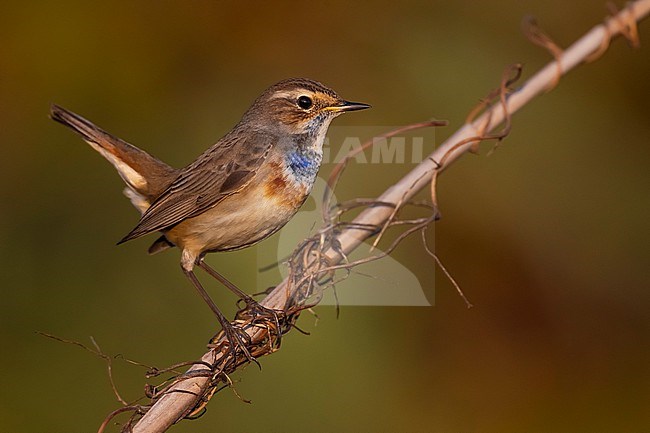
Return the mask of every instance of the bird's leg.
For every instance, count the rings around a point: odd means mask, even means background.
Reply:
[[[279,342],[282,334],[279,322],[278,314],[276,310],[263,306],[257,302],[254,298],[242,291],[226,278],[214,269],[204,262],[203,258],[201,258],[197,261],[197,265],[205,271],[211,276],[216,279],[244,301],[251,312],[255,315],[271,316],[276,327]]]
[[[236,349],[239,347],[243,354],[249,361],[258,363],[250,353],[246,346],[245,342],[239,334],[237,329],[226,318],[216,305],[202,286],[200,282],[192,270],[185,269],[185,267],[181,266],[184,273],[192,283],[195,288],[204,301],[205,301],[216,316],[226,336],[235,359],[236,361]]]
[[[197,262],[197,265],[205,271],[211,276],[216,279],[222,284],[236,295],[247,303],[251,302],[255,302],[252,297],[241,290],[226,278],[214,269],[205,263],[204,259],[200,258]]]

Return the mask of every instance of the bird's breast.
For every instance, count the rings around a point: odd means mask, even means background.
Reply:
[[[269,169],[268,176],[265,180],[264,189],[264,194],[265,198],[274,202],[280,207],[296,210],[301,206],[311,191],[313,180],[306,179],[302,177],[296,176],[290,171],[290,169],[279,162],[269,162]]]

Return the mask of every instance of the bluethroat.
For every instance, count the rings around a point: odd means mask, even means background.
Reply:
[[[193,272],[195,266],[200,267],[249,304],[260,306],[249,296],[204,262],[205,255],[210,252],[239,250],[248,247],[270,236],[284,226],[300,208],[310,193],[322,161],[322,148],[326,132],[332,120],[342,113],[369,108],[367,104],[345,101],[329,88],[310,79],[288,79],[271,86],[258,97],[232,130],[185,168],[173,168],[142,150],[104,131],[87,120],[57,105],[51,107],[51,118],[72,129],[114,166],[126,185],[124,193],[141,213],[140,223],[118,243],[120,244],[153,232],[163,233],[148,249],[151,255],[175,246],[181,250],[181,268],[218,319],[232,348],[240,347],[246,356],[251,359],[239,335],[212,300]]]

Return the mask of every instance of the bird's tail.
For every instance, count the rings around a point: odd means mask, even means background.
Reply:
[[[70,128],[82,136],[85,141],[113,165],[127,185],[124,191],[125,195],[129,198],[134,206],[142,213],[149,207],[152,201],[162,193],[177,176],[178,170],[173,168],[142,150],[108,133],[82,117],[53,103],[50,112],[50,118]]]

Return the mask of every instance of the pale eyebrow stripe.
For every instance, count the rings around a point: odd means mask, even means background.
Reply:
[[[273,94],[272,93],[271,99],[291,99],[295,98],[296,93],[294,92],[281,91]]]

